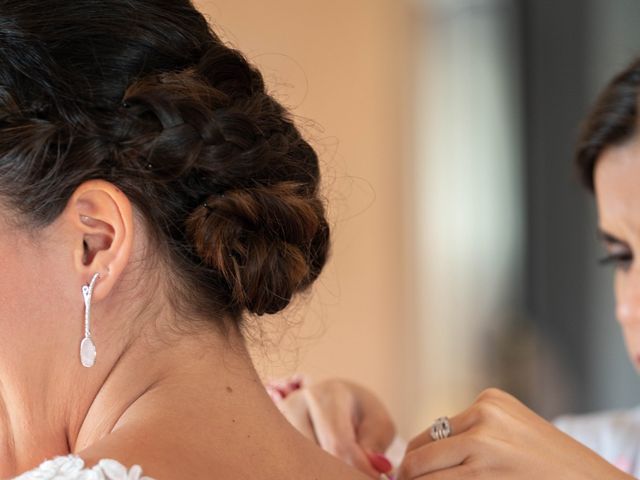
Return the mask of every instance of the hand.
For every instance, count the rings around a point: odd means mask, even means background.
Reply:
[[[390,470],[391,466],[382,455],[390,445],[395,435],[395,427],[387,410],[376,396],[363,387],[347,381],[332,379],[291,391],[284,399],[276,400],[276,404],[292,425],[327,451],[373,478],[378,479],[383,470]]]
[[[482,393],[468,410],[451,419],[452,436],[435,442],[431,440],[430,431],[424,432],[411,442],[399,471],[398,480],[462,480],[466,479],[483,480],[529,480],[552,479],[575,480],[628,480],[632,478],[614,467],[592,451],[562,432],[530,410],[511,395],[495,389],[491,389]]]

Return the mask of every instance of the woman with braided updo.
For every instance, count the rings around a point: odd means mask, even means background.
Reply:
[[[22,473],[21,479],[139,479],[142,474],[159,479],[345,479],[368,478],[323,452],[291,427],[273,404],[254,369],[240,332],[246,314],[273,314],[285,308],[296,293],[308,288],[321,272],[328,253],[329,231],[319,193],[319,161],[292,121],[287,111],[266,92],[262,77],[241,54],[223,44],[189,0],[1,0],[0,7],[0,252],[3,262],[0,289],[0,478],[11,478]]]

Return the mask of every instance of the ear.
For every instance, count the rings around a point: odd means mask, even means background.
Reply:
[[[63,213],[70,237],[73,254],[74,269],[78,274],[83,285],[88,285],[95,274],[101,273],[94,287],[93,299],[98,302],[110,293],[128,263],[132,249],[134,233],[134,225],[133,208],[127,196],[113,184],[102,180],[90,180],[79,186],[70,199]]]

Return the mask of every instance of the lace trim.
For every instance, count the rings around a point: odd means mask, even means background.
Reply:
[[[90,469],[85,468],[83,459],[74,454],[64,456],[58,456],[52,459],[44,461],[38,468],[22,474],[14,478],[14,480],[155,480],[150,477],[142,476],[142,469],[139,465],[135,465],[128,470],[121,464],[117,461],[112,459],[103,459]]]

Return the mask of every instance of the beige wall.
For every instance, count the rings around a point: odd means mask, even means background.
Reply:
[[[321,154],[325,176],[325,188],[334,229],[333,258],[310,299],[283,316],[289,322],[304,319],[304,326],[287,329],[276,353],[263,348],[257,349],[256,359],[266,376],[302,371],[317,379],[334,376],[356,379],[378,392],[391,408],[404,431],[411,430],[412,392],[405,375],[409,375],[411,315],[407,285],[406,220],[407,216],[406,165],[406,131],[408,16],[401,0],[332,0],[326,1],[274,0],[202,0],[196,3],[210,18],[217,31],[261,66],[273,90],[308,127],[307,118],[318,124],[308,132]],[[284,332],[281,316],[274,324],[277,332]]]

